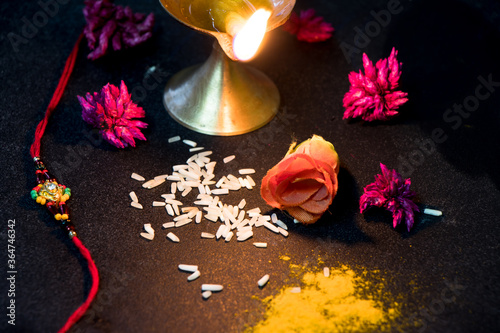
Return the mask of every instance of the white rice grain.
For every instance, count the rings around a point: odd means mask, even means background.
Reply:
[[[299,224],[300,222],[300,221],[294,218],[293,222],[296,224]]]
[[[176,142],[181,140],[181,137],[179,136],[175,136],[173,137],[172,137],[168,139],[168,143],[171,143]]]
[[[263,242],[254,242],[253,245],[258,248],[267,248],[267,243]]]
[[[147,233],[155,235],[154,234],[155,232],[153,228],[152,228],[150,223],[146,224],[144,224],[144,229]]]
[[[165,223],[161,226],[165,229],[171,228],[175,227],[175,222],[168,222],[166,223]]]
[[[152,240],[154,239],[154,234],[146,233],[142,233],[144,232],[140,233],[140,237],[141,236],[146,239],[151,241]]]
[[[201,274],[199,270],[196,271],[192,274],[188,276],[187,280],[190,281],[192,281],[198,278],[198,276],[199,278]]]
[[[267,221],[265,221],[264,224],[265,227],[272,231],[276,233],[280,233],[279,228],[279,227],[274,226],[274,225]]]
[[[195,223],[199,224],[201,221],[202,217],[202,213],[203,212],[199,211],[196,213],[195,222]]]
[[[166,206],[166,203],[165,202],[157,201],[153,201],[152,206],[155,207],[162,207]]]
[[[256,186],[256,184],[252,177],[248,175],[247,176],[245,179],[248,180],[248,181],[251,187],[252,185],[252,187]]]
[[[132,179],[139,181],[145,181],[145,178],[142,176],[136,173],[132,173],[131,176]]]
[[[175,194],[162,194],[161,197],[166,200],[167,199],[175,199]]]
[[[234,235],[234,234],[231,230],[225,237],[225,242],[230,242],[230,241]]]
[[[329,277],[330,275],[330,271],[329,267],[324,267],[323,272],[323,273],[325,277]]]
[[[202,284],[201,289],[203,291],[207,291],[216,292],[221,291],[223,290],[223,286],[218,284]]]
[[[279,233],[283,235],[284,237],[288,237],[289,234],[288,231],[280,227],[278,227]]]
[[[192,219],[185,219],[180,221],[179,221],[175,223],[175,226],[176,228],[181,227],[188,224],[192,222]]]
[[[239,209],[243,209],[244,208],[246,204],[246,200],[244,199],[242,199],[239,203],[238,205]]]
[[[171,216],[174,216],[174,211],[171,204],[167,204],[165,208],[166,208],[167,213]]]
[[[172,205],[175,215],[180,215],[180,213],[178,205],[174,204]]]
[[[185,140],[187,139],[183,140],[183,144],[184,143],[189,146],[194,147],[198,146],[197,145],[197,143],[191,140]]]
[[[205,300],[209,298],[212,294],[212,292],[208,290],[203,292],[202,293],[203,300],[204,298]]]
[[[242,175],[254,174],[255,172],[255,170],[250,168],[246,168],[248,169],[241,169],[239,170],[239,174]]]
[[[278,220],[274,223],[285,230],[288,230],[288,228],[286,224],[280,220]]]
[[[170,232],[167,234],[167,238],[168,238],[172,241],[176,243],[180,242],[180,240],[174,233]]]
[[[183,264],[179,264],[178,267],[178,269],[183,271],[193,273],[199,270],[197,265]]]
[[[438,210],[427,208],[425,208],[423,212],[424,214],[439,217],[437,216],[442,216],[443,212]]]
[[[276,223],[278,220],[277,216],[274,212],[271,216],[271,219],[273,223]]]
[[[253,231],[248,231],[244,233],[237,237],[237,241],[242,242],[242,241],[246,241],[247,240],[253,236]]]
[[[195,148],[191,148],[190,147],[189,152],[194,152],[204,150],[204,147],[197,147]]]
[[[265,286],[269,280],[270,277],[269,274],[267,274],[263,276],[258,282],[258,286],[261,288]]]
[[[215,235],[207,232],[202,232],[201,234],[201,238],[205,238],[210,239],[215,238]]]
[[[133,201],[131,203],[132,208],[133,207],[139,209],[143,209],[143,207],[140,203]]]
[[[228,189],[215,189],[211,191],[213,193],[211,194],[218,195],[222,195],[230,193]]]
[[[187,187],[182,193],[182,195],[181,193],[182,197],[184,197],[191,192],[192,188],[191,187]]]
[[[225,157],[223,160],[224,163],[228,163],[234,159],[235,157],[235,155],[232,155]]]
[[[138,198],[135,192],[133,191],[129,193],[129,195],[131,199],[133,202],[137,202],[138,204]]]

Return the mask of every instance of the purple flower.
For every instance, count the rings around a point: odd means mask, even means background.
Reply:
[[[405,98],[408,94],[402,91],[396,90],[401,73],[401,69],[402,63],[398,63],[397,56],[398,52],[393,48],[389,58],[379,60],[374,67],[367,54],[363,54],[364,75],[361,71],[358,73],[352,71],[349,75],[349,80],[351,84],[350,90],[345,95],[343,101],[343,105],[346,109],[343,117],[344,119],[360,117],[365,121],[382,120],[386,120],[398,114],[397,109],[409,99]]]
[[[133,13],[129,7],[116,6],[108,0],[86,0],[83,11],[87,24],[84,29],[84,32],[88,42],[88,46],[92,51],[87,58],[94,60],[104,55],[108,52],[109,42],[115,51],[135,46],[144,42],[152,36],[152,29],[154,22],[154,15],[151,13],[147,15],[140,13]]]
[[[291,34],[296,36],[299,41],[312,42],[319,42],[324,41],[330,38],[334,30],[333,26],[330,23],[324,22],[323,17],[315,15],[315,11],[313,8],[300,12],[300,16],[293,12],[291,14],[287,22],[283,25],[283,29]]]
[[[394,228],[404,220],[409,232],[412,227],[414,222],[414,212],[419,210],[417,206],[412,200],[416,193],[410,190],[411,181],[409,178],[405,180],[394,170],[389,170],[385,165],[380,163],[382,174],[375,175],[375,182],[368,185],[364,188],[364,193],[361,197],[360,202],[360,212],[363,213],[372,206],[381,207],[391,212],[393,216],[393,226]]]
[[[120,88],[108,83],[108,84],[102,88],[101,92],[87,93],[85,97],[77,96],[82,108],[82,117],[84,121],[96,128],[100,129],[101,134],[105,140],[119,148],[124,148],[130,145],[135,147],[135,142],[134,138],[142,140],[147,140],[139,128],[146,128],[147,124],[138,120],[133,120],[133,118],[143,118],[145,115],[145,111],[131,100],[131,95],[129,94],[125,84],[122,80]]]

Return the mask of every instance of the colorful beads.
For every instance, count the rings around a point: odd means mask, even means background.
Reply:
[[[68,235],[71,238],[76,235],[75,229],[73,225],[69,220],[69,211],[66,202],[71,196],[71,189],[61,184],[58,184],[57,180],[48,172],[39,157],[35,157],[34,160],[36,168],[36,176],[38,185],[33,188],[30,193],[32,198],[38,203],[46,206],[49,211],[53,214],[55,219],[60,222],[61,227]]]

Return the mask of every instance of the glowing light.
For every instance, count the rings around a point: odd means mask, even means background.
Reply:
[[[267,26],[267,22],[270,17],[271,13],[263,9],[259,9],[251,16],[241,29],[235,36],[233,42],[233,50],[236,57],[240,60],[245,61],[251,59],[256,53],[265,35]]]

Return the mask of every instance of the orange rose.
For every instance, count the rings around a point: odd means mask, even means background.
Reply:
[[[285,210],[295,218],[306,225],[316,222],[329,207],[338,189],[337,176],[339,170],[338,157],[333,145],[319,136],[316,135],[298,145],[292,144],[288,152],[280,162],[267,172],[262,181],[261,190],[261,197],[272,207]]]

